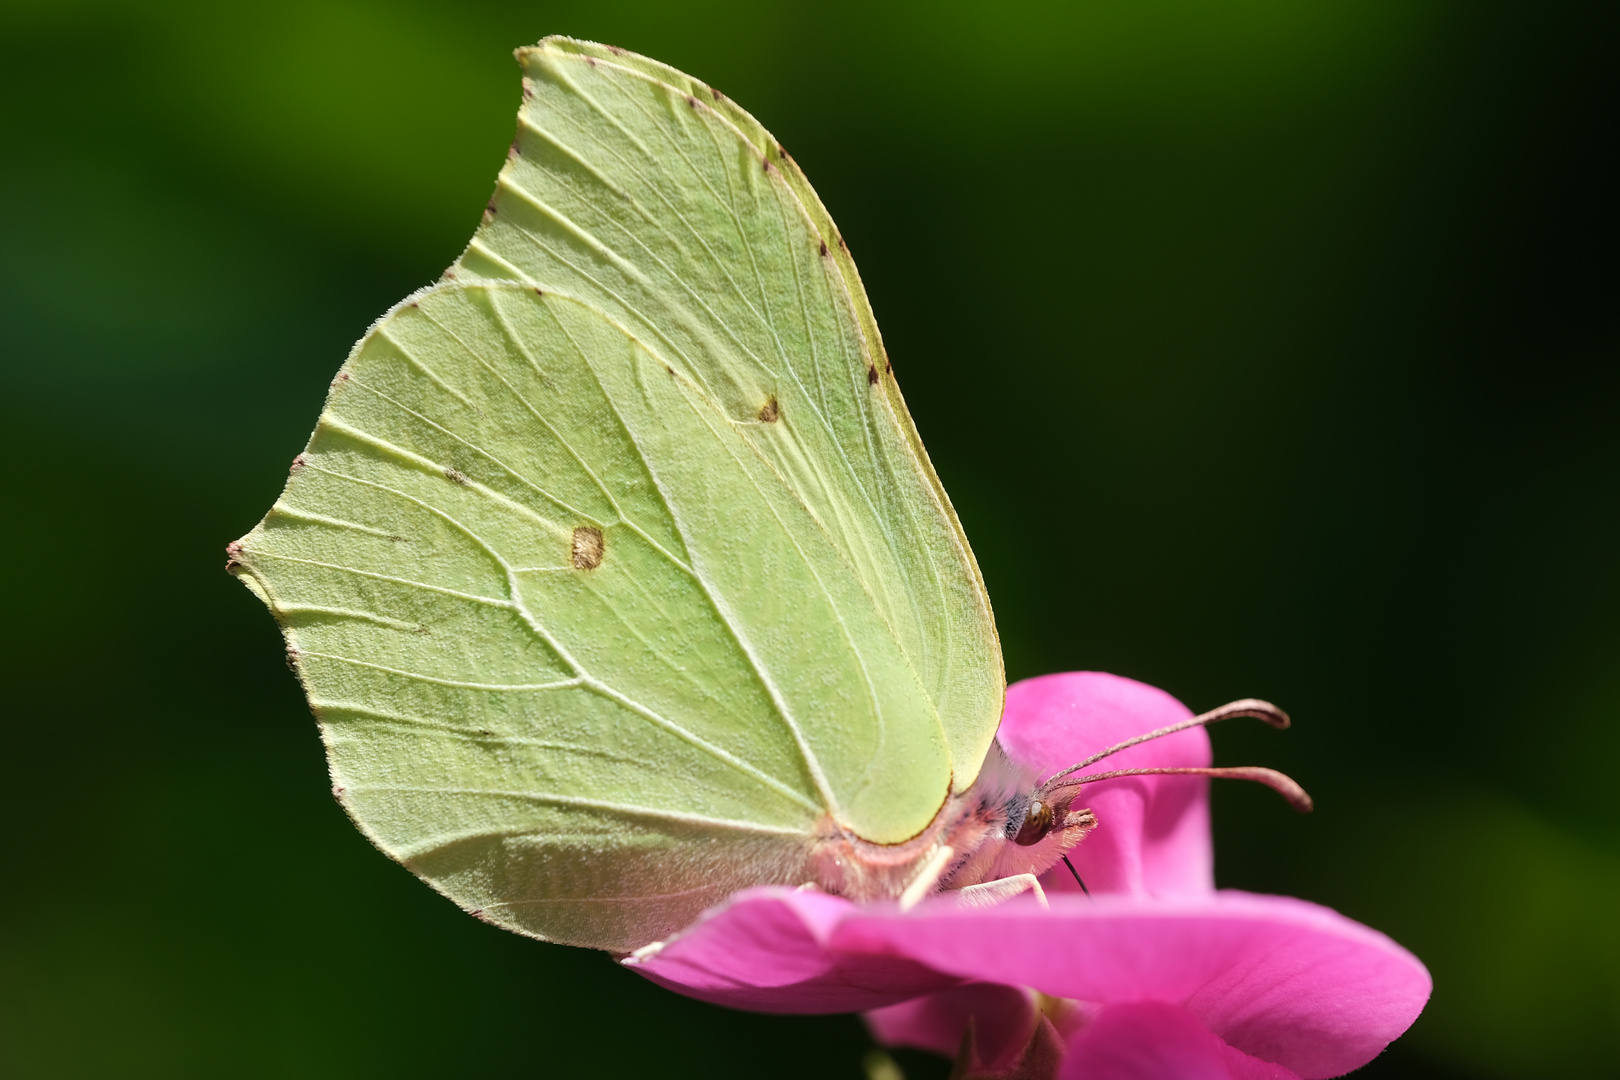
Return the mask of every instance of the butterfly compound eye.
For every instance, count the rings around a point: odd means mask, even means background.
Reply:
[[[1054,816],[1051,804],[1038,799],[1032,801],[1023,823],[1014,840],[1017,845],[1024,846],[1034,845],[1046,837],[1053,823]]]

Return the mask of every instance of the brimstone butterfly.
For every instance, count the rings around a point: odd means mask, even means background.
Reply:
[[[627,952],[666,936],[739,887],[807,882],[858,899],[897,898],[1044,869],[1093,822],[1050,785],[1036,798],[991,749],[1005,694],[1000,648],[979,569],[902,400],[852,259],[824,207],[783,147],[723,94],[671,68],[615,48],[555,37],[517,53],[525,75],[517,134],[477,234],[444,278],[389,310],[353,349],[282,495],[260,525],[230,548],[230,567],[275,613],[327,745],[335,794],[377,846],[484,920],[550,940]]]

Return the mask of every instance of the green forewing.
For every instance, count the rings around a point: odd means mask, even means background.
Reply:
[[[856,270],[829,216],[781,145],[729,99],[674,69],[617,49],[553,38],[521,53],[525,96],[511,158],[499,177],[491,211],[457,266],[458,274],[530,280],[567,291],[604,310],[694,379],[729,417],[752,419],[772,395],[780,402],[788,430],[754,441],[857,569],[934,702],[955,758],[959,788],[973,780],[1000,716],[1003,688],[999,648],[976,565],[915,433],[892,377]]]
[[[976,774],[1001,712],[1000,652],[974,562],[896,391],[852,263],[801,173],[753,119],[701,84],[647,59],[553,38],[520,54],[526,74],[518,137],[482,227],[445,282],[412,297],[375,325],[345,366],[280,502],[236,551],[238,570],[275,611],[327,737],[338,794],[374,841],[460,902],[507,926],[555,939],[624,950],[676,929],[703,907],[743,884],[802,880],[810,836],[832,824],[880,844],[909,839]]]

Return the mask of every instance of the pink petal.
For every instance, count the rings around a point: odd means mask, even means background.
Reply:
[[[850,902],[811,890],[765,887],[738,892],[654,951],[625,959],[624,963],[652,981],[686,995],[725,1006],[777,1013],[826,1013],[872,1009],[957,985],[961,980],[897,955],[843,954],[827,949],[829,935],[840,919],[857,910]]]
[[[905,957],[961,978],[1029,986],[1048,994],[1103,1005],[1152,1001],[1183,1005],[1214,1033],[1243,1052],[1284,1065],[1307,1078],[1338,1076],[1369,1061],[1413,1022],[1427,1000],[1432,983],[1420,962],[1384,936],[1322,907],[1289,898],[1227,892],[1144,903],[1117,896],[1052,896],[1050,912],[1022,897],[991,909],[962,910],[941,903],[904,915],[868,909],[851,914],[833,929],[829,941],[834,950]]]
[[[976,1048],[979,1060],[988,1066],[1000,1066],[1010,1061],[1027,1043],[1034,1030],[1037,1013],[1029,991],[991,983],[973,983],[868,1012],[864,1018],[876,1039],[886,1045],[911,1047],[931,1051],[954,1058],[958,1052],[970,1017],[974,1023]]]
[[[1206,778],[1149,776],[1107,780],[1083,789],[1076,806],[1090,806],[1100,823],[1069,856],[1093,893],[1120,892],[1142,897],[1211,891],[1214,886]],[[1190,710],[1164,691],[1122,677],[1096,672],[1073,672],[1028,679],[1010,686],[997,740],[1014,760],[1039,768],[1042,779],[1116,743],[1193,716]],[[1208,766],[1212,759],[1208,735],[1200,728],[1167,736],[1116,754],[1086,771],[1162,766]],[[1053,892],[1079,891],[1066,869],[1060,865],[1041,879],[1044,887]]]
[[[1298,1075],[1286,1068],[1240,1052],[1213,1035],[1191,1012],[1177,1006],[1157,1003],[1115,1005],[1105,1009],[1070,1039],[1060,1074],[1061,1080],[1282,1080],[1298,1080]]]

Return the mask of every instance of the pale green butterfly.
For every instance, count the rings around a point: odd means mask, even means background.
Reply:
[[[810,883],[856,899],[915,898],[940,886],[1022,879],[1050,864],[1095,821],[1083,810],[1052,820],[1053,792],[1036,799],[991,750],[1005,691],[1000,648],[980,571],[898,391],[854,264],[826,210],[781,144],[721,93],[660,63],[613,48],[553,37],[517,53],[525,75],[517,135],[477,234],[440,283],[410,296],[372,326],[338,374],[315,432],[265,521],[230,548],[230,567],[274,612],[325,738],[337,797],[373,843],[482,919],[544,939],[627,952],[666,936],[741,886]]]

